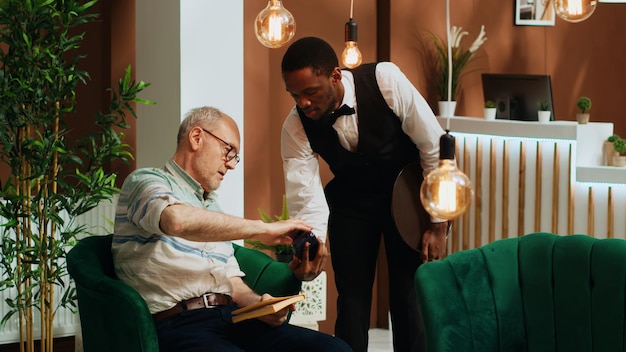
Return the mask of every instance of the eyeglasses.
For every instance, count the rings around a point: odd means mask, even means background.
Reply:
[[[235,164],[239,164],[240,158],[234,147],[230,144],[219,137],[215,135],[209,131],[203,128],[201,128],[203,131],[212,136],[218,140],[223,143],[228,147],[227,152],[225,158],[227,162],[228,162],[234,159],[235,160]]]

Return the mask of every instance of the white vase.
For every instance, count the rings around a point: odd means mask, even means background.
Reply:
[[[538,111],[538,121],[541,123],[547,123],[550,121],[551,111],[547,111],[542,110]]]
[[[484,119],[487,120],[495,120],[496,116],[497,109],[495,108],[485,108],[484,111]]]
[[[438,104],[439,112],[439,116],[444,117],[450,117],[455,116],[456,101],[439,101]]]

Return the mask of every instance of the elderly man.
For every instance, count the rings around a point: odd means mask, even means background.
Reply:
[[[134,171],[123,184],[116,213],[112,250],[116,272],[120,279],[134,287],[146,301],[155,321],[161,351],[350,351],[349,347],[339,338],[284,323],[291,306],[276,313],[234,324],[231,319],[231,310],[272,298],[269,294],[258,295],[245,284],[230,241],[236,239],[256,239],[268,244],[291,243],[291,239],[283,234],[298,230],[309,231],[312,227],[300,220],[294,219],[269,223],[222,214],[214,193],[229,170],[234,169],[239,160],[238,152],[240,144],[239,130],[233,119],[215,108],[201,107],[190,111],[180,126],[174,155],[163,168],[145,168]],[[319,271],[328,252],[320,245],[315,261],[297,261],[291,266],[298,277],[314,277]]]

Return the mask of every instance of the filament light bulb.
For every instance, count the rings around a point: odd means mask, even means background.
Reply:
[[[342,56],[342,61],[345,66],[349,68],[354,68],[358,66],[362,63],[362,56],[359,50],[356,42],[348,41],[350,42],[346,42],[346,46],[343,51]]]
[[[289,11],[283,7],[282,2],[278,0],[270,0],[266,8],[257,15],[255,22],[255,34],[260,43],[269,48],[276,48],[280,47],[292,39],[295,34],[296,26],[295,19]]]
[[[563,19],[570,22],[574,23],[583,21],[590,17],[596,9],[597,1],[595,0],[554,0],[554,9],[556,14]]]
[[[470,207],[473,196],[472,184],[467,175],[458,169],[454,160],[454,137],[447,132],[440,138],[440,159],[438,167],[432,171],[425,177],[420,189],[420,199],[425,209],[430,215],[441,219],[450,220],[454,219],[463,214]]]
[[[357,25],[352,18],[345,24],[345,43],[346,45],[342,53],[342,63],[348,68],[354,68],[358,66],[362,63],[362,55],[357,45]]]

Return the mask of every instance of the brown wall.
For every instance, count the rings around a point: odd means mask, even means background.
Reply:
[[[87,53],[86,58],[81,61],[81,68],[89,72],[90,78],[85,85],[79,86],[77,90],[78,104],[77,116],[71,123],[74,131],[81,136],[88,130],[95,130],[94,117],[97,111],[107,112],[111,94],[105,90],[111,88],[117,89],[118,80],[123,78],[127,66],[131,65],[134,78],[135,62],[135,8],[134,1],[114,0],[112,1],[99,1],[94,7],[92,13],[99,13],[99,20],[90,23],[81,29],[87,32],[80,51]],[[114,170],[118,175],[117,181],[118,187],[124,179],[135,167],[135,163],[132,159],[129,163],[118,162],[108,166],[109,170]],[[124,142],[134,148],[136,144],[135,120],[130,113],[127,117],[127,122],[132,128],[122,131],[125,136]]]

